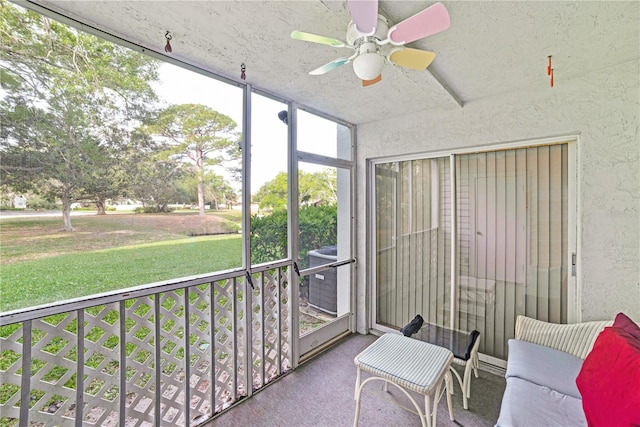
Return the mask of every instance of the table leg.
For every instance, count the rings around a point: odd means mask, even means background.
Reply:
[[[448,373],[448,371],[444,377],[437,386],[434,395],[433,412],[431,415],[432,420],[430,425],[434,427],[437,425],[437,410],[439,401],[441,397],[442,388],[442,384],[445,383],[445,392],[450,399],[449,390],[446,386],[446,380]]]
[[[360,399],[363,385],[357,384],[355,394],[356,406],[354,422],[353,426],[356,427],[358,426],[359,417],[360,409]],[[359,384],[360,380],[360,369],[358,369],[358,377],[357,381]]]
[[[430,409],[431,404],[429,395],[425,395],[425,407],[426,411],[423,415],[420,405],[418,403],[408,391],[398,384],[390,380],[381,377],[371,376],[364,380],[357,389],[356,394],[356,407],[354,423],[354,427],[358,426],[359,415],[360,411],[360,403],[362,390],[367,383],[374,381],[383,381],[385,384],[390,383],[397,387],[413,404],[420,418],[422,427],[432,427]],[[437,400],[434,412],[437,411]],[[438,388],[438,392],[441,388],[441,382]],[[435,427],[435,421],[432,426]]]
[[[425,400],[425,410],[424,419],[421,418],[422,426],[425,427],[425,419],[427,427],[435,427],[435,417],[431,412],[431,396],[427,395],[426,394],[424,398]],[[437,408],[437,399],[434,399],[434,406],[436,406],[436,409],[434,409],[434,415]],[[432,416],[434,421],[432,424]]]
[[[452,402],[453,386],[454,386],[453,381],[453,377],[452,377],[450,372],[445,373],[445,385],[446,389],[445,392],[447,396],[447,403],[449,412],[450,420],[454,422],[453,406]]]

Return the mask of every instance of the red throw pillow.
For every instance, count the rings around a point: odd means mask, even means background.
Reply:
[[[592,350],[587,356],[575,382],[582,397],[583,408],[589,427],[605,426],[609,427],[620,426],[631,426],[640,425],[640,341],[624,329],[616,327],[607,327],[598,336]]]
[[[622,312],[617,314],[616,318],[615,318],[613,326],[623,329],[632,335],[637,339],[640,340],[640,327],[636,324]]]

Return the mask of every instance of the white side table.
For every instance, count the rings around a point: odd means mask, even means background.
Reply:
[[[370,381],[380,380],[385,382],[385,388],[390,383],[399,388],[411,401],[419,414],[423,427],[435,427],[437,415],[437,406],[442,393],[442,385],[444,381],[450,418],[454,420],[451,396],[452,392],[452,378],[449,368],[453,358],[453,353],[448,349],[400,335],[388,333],[382,336],[354,358],[354,362],[357,367],[357,373],[355,393],[356,407],[354,426],[358,426],[361,392],[365,385]],[[425,408],[424,412],[406,388],[425,396]],[[361,382],[361,371],[369,372],[372,376]],[[433,398],[433,410],[431,403]]]

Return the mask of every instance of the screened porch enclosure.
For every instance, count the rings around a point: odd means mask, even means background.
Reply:
[[[376,163],[375,168],[375,308],[376,324],[393,328],[400,328],[418,314],[431,323],[468,331],[476,329],[481,333],[480,352],[502,361],[507,358],[507,340],[513,336],[516,316],[521,314],[548,321],[566,323],[568,319],[569,229],[568,143],[560,144],[440,157]]]
[[[292,310],[291,262],[282,262],[268,267],[255,267],[251,276],[240,270],[192,278],[181,282],[78,300],[61,307],[18,313],[2,321],[18,321],[3,328],[0,338],[5,366],[0,377],[3,394],[1,409],[3,425],[93,425],[108,426],[197,425],[244,398],[292,368],[295,364],[292,345]]]
[[[0,305],[0,427],[83,425],[142,427],[201,425],[291,371],[338,338],[354,332],[354,251],[355,125],[242,82],[234,81],[117,39],[96,29],[89,35],[48,18],[49,10],[43,17],[9,4],[16,16],[15,22],[33,22],[64,30],[67,37],[50,37],[68,43],[50,51],[73,51],[86,36],[87,51],[98,45],[147,63],[163,77],[152,83],[159,105],[147,104],[150,123],[109,123],[123,145],[97,156],[104,166],[131,155],[119,176],[136,185],[115,188],[111,197],[117,207],[140,204],[140,211],[104,213],[104,218],[121,218],[105,224],[87,220],[65,247],[40,245],[31,253],[52,263],[43,271],[32,266],[33,275],[6,275],[3,257],[2,289],[17,289],[21,295],[12,306]],[[29,228],[19,220],[13,223],[22,234],[40,242],[62,236],[44,232],[37,218]],[[34,123],[49,116],[44,98],[35,97]],[[75,115],[47,106],[69,121],[69,129],[82,128]],[[145,203],[162,198],[168,210],[145,211]],[[101,134],[80,147],[101,147],[112,141]],[[102,250],[109,255],[91,259],[90,267],[83,267],[83,256]],[[330,247],[335,251],[311,265],[311,255]],[[57,141],[36,137],[25,139],[58,143],[58,148],[76,139],[61,137]],[[309,286],[317,293],[330,293],[329,301],[309,298]],[[147,183],[158,183],[159,188],[185,190],[160,194]],[[14,33],[34,36],[40,29],[20,28]],[[8,257],[8,265],[38,261]],[[91,245],[83,246],[79,235],[93,235]],[[59,178],[48,168],[42,179],[53,180]],[[140,225],[151,216],[156,220],[148,229]],[[126,110],[114,108],[116,116],[129,117]],[[110,271],[132,272],[113,279]],[[66,153],[48,146],[41,152]],[[149,144],[140,150],[136,137]],[[57,165],[58,158],[48,158],[46,164]],[[31,59],[20,57],[18,69]],[[140,234],[139,240],[118,238]],[[88,194],[74,196],[87,203]],[[55,271],[78,275],[54,276]]]

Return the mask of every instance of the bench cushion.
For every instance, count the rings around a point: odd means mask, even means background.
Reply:
[[[528,427],[561,426],[565,427],[578,426],[588,426],[583,412],[581,400],[576,398],[516,377],[509,377],[502,402],[500,415],[496,425],[502,427],[516,426],[521,427]]]
[[[506,378],[515,377],[529,381],[540,386],[544,386],[575,398],[581,399],[580,393],[576,385],[575,381],[583,363],[582,359],[565,352],[520,340],[512,339],[509,342],[509,356],[506,374]]]

